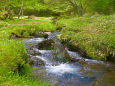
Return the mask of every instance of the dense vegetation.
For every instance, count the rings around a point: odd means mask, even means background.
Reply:
[[[60,30],[62,34],[60,39],[61,41],[66,43],[71,49],[76,50],[80,49],[79,50],[88,57],[94,59],[115,61],[115,13],[114,15],[115,9],[115,0],[0,0],[0,86],[15,86],[13,85],[20,86],[50,86],[47,83],[38,81],[38,80],[32,78],[31,68],[28,62],[27,61],[26,50],[23,43],[18,40],[15,39],[18,38],[25,38],[29,37],[34,36],[38,37],[37,33],[41,32],[50,31],[56,31],[56,29]],[[51,20],[53,18],[54,22],[57,26],[54,26]],[[47,18],[45,17],[50,17],[51,18]],[[21,18],[20,20],[20,16],[22,16]],[[41,16],[43,17],[38,17]]]
[[[19,15],[21,7],[22,7],[23,11],[23,14],[26,15],[44,16],[49,16],[66,15],[82,15],[86,13],[90,13],[94,14],[95,13],[106,14],[110,14],[114,13],[115,7],[115,1],[113,0],[30,0],[32,1],[24,0],[1,0],[0,6],[0,10],[3,11],[9,11],[7,12],[12,13],[17,16],[18,15]]]
[[[6,39],[2,40],[0,42],[0,85],[3,86],[16,86],[14,85],[21,86],[27,86],[25,85],[34,86],[32,85],[37,86],[50,86],[46,83],[38,82],[37,80],[35,81],[36,80],[31,80],[30,77],[31,73],[31,69],[28,63],[26,63],[26,51],[23,44],[20,42],[15,40],[11,40]]]

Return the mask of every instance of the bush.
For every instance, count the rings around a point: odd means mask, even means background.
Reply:
[[[0,56],[0,65],[3,67],[8,67],[6,68],[10,71],[18,71],[19,67],[18,69],[19,65],[20,67],[24,65],[25,63],[26,55],[26,51],[23,44],[18,41],[13,40],[9,40],[5,39],[5,40],[0,41],[0,52],[1,50],[0,54],[1,58]]]
[[[0,11],[0,19],[3,20],[9,19],[13,19],[13,14],[9,11]]]

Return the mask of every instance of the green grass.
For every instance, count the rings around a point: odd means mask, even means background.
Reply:
[[[25,38],[23,37],[29,37],[31,35],[41,31],[43,32],[50,31],[55,31],[56,27],[53,25],[51,21],[47,21],[37,20],[27,19],[23,19],[25,20],[16,20],[4,21],[0,21],[1,22],[0,25],[0,35],[1,33],[0,38],[10,38],[12,33],[16,34],[17,36]],[[23,31],[24,31],[25,31],[24,33]],[[22,31],[23,33],[22,35]]]
[[[38,21],[38,20],[45,20],[50,22],[53,21],[51,20],[53,17],[35,17],[36,19],[31,19],[31,20],[33,20],[33,21]],[[30,20],[30,19],[28,19],[28,16],[25,16],[25,17],[23,15],[22,18],[21,17],[19,19],[22,19],[22,20]],[[13,17],[14,19],[18,19],[18,17]],[[24,18],[27,17],[27,18]]]
[[[68,42],[72,42],[70,43],[75,46],[77,48],[81,49],[89,58],[103,60],[107,60],[108,58],[112,60],[115,60],[115,29],[115,15],[111,15],[107,16],[103,15],[96,15],[89,17],[90,16],[76,17],[71,18],[67,19],[63,19],[63,18],[57,21],[57,27],[61,27],[63,28],[61,32],[62,33],[61,38],[61,40]]]
[[[49,84],[45,82],[41,82],[36,80],[33,80],[29,77],[32,76],[32,72],[31,72],[32,70],[29,65],[30,64],[26,63],[27,59],[26,61],[27,57],[26,56],[26,51],[23,43],[19,41],[6,39],[2,39],[4,40],[0,40],[0,86],[16,86],[14,85],[19,86],[50,86]]]
[[[18,36],[21,37],[28,37],[32,34],[33,34],[37,32],[43,31],[53,31],[55,30],[55,26],[49,21],[36,20],[28,19],[24,19],[22,20],[14,20],[4,21],[0,21],[0,86],[49,86],[51,85],[46,82],[42,82],[34,77],[32,75],[32,70],[30,66],[27,61],[26,50],[23,43],[22,42],[17,40],[11,39],[11,34],[14,33]],[[24,32],[22,36],[22,33],[24,31],[26,32]]]
[[[45,82],[44,83],[40,81],[35,80],[31,80],[30,78],[23,76],[25,77],[20,77],[18,74],[14,75],[15,74],[11,75],[11,73],[8,77],[4,76],[6,77],[1,76],[3,77],[0,77],[0,86],[49,86],[51,85]]]

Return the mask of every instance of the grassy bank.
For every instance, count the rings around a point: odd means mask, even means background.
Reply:
[[[20,41],[13,40],[3,39],[5,40],[1,40],[0,43],[0,86],[26,86],[26,85],[29,86],[51,86],[47,83],[39,82],[40,81],[30,79],[30,76],[32,76],[31,73],[32,75],[31,70],[32,70],[29,65],[26,61],[27,57],[26,56],[26,51],[24,46],[23,43],[19,42]]]
[[[0,38],[11,38],[12,35],[16,35],[16,36],[21,38],[28,37],[35,34],[39,33],[41,30],[42,32],[49,31],[55,31],[55,27],[52,23],[51,21],[46,21],[38,20],[28,19],[25,19],[21,20],[16,20],[4,21],[0,21],[1,22],[0,25],[0,35],[1,33]]]
[[[61,34],[62,32],[61,39],[63,41],[68,42],[74,46],[75,47],[79,49],[86,54],[86,56],[93,59],[106,60],[108,59],[113,60],[115,61],[115,15],[106,16],[102,15],[96,15],[92,16],[86,16],[80,17],[66,18],[68,19],[62,18],[57,21],[57,26],[58,28],[62,27],[62,29]],[[71,46],[70,46],[71,48],[73,47]]]
[[[33,79],[32,76],[32,70],[30,66],[27,61],[26,50],[23,43],[17,40],[11,38],[12,34],[12,33],[16,35],[21,38],[28,37],[32,34],[35,34],[36,32],[45,31],[53,31],[55,30],[55,26],[49,21],[36,20],[26,19],[27,20],[23,19],[25,20],[16,20],[4,21],[0,21],[0,86],[51,86],[46,82],[42,82],[36,79]]]

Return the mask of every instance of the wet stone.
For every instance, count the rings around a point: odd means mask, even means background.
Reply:
[[[40,66],[38,65],[43,66],[46,64],[43,62],[43,61],[36,57],[33,57],[33,55],[30,59],[30,64],[36,66]]]
[[[27,48],[27,53],[34,56],[36,55],[40,55],[41,53],[40,54],[39,50],[36,50],[34,49],[35,45],[33,48],[33,46],[29,48]]]

